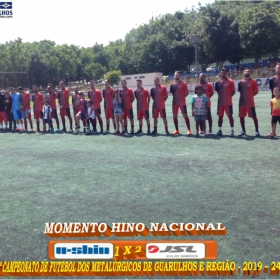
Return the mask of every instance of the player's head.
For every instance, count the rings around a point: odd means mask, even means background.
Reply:
[[[157,77],[155,77],[154,80],[154,84],[157,88],[160,84],[160,79]]]
[[[226,79],[227,75],[227,69],[226,68],[222,68],[220,71],[220,76],[222,79]]]
[[[14,87],[10,87],[10,91],[12,94],[15,93],[15,88]]]
[[[118,97],[119,93],[119,89],[118,89],[114,91],[114,97]]]
[[[276,74],[279,75],[280,75],[280,63],[277,63],[275,69]]]
[[[136,82],[136,85],[138,89],[142,87],[142,80],[138,79]]]
[[[91,89],[95,89],[95,84],[94,80],[90,80],[90,87]]]
[[[201,95],[203,91],[202,85],[200,84],[196,84],[195,88],[195,92],[197,95]]]
[[[76,94],[79,93],[79,89],[78,86],[75,86],[74,89],[74,91]]]
[[[181,77],[181,72],[179,71],[175,71],[174,75],[174,79],[177,81],[179,81]]]
[[[65,84],[64,81],[60,81],[60,86],[63,90],[65,88]]]
[[[250,68],[245,68],[243,72],[244,77],[248,77],[246,78],[250,77],[251,73],[251,72]]]
[[[80,98],[84,98],[84,93],[82,92],[80,92],[79,95]]]
[[[47,88],[47,91],[50,93],[52,93],[52,86],[49,85]]]
[[[107,89],[110,85],[110,84],[109,80],[105,80],[104,84]]]
[[[45,98],[44,103],[46,106],[49,105],[49,101],[46,99]]]
[[[18,87],[18,91],[19,93],[23,93],[24,91],[23,87],[19,86],[21,87]]]
[[[32,87],[32,91],[35,93],[39,92],[38,91],[38,89],[37,85],[33,85]]]
[[[273,90],[273,93],[275,97],[279,98],[280,96],[280,89],[277,87],[276,86]]]
[[[87,101],[87,107],[92,107],[92,101],[88,100],[90,101]]]
[[[202,72],[199,76],[199,78],[200,82],[204,83],[206,79],[206,75],[203,73]]]
[[[123,89],[127,88],[127,84],[126,80],[122,80],[121,83],[121,85]]]

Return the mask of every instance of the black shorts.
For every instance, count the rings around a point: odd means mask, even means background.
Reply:
[[[280,125],[280,116],[272,116],[272,121],[271,119],[272,124],[274,124],[278,122]]]

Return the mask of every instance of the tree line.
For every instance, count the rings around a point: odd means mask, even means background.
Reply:
[[[173,70],[189,71],[190,66],[195,60],[195,50],[190,41],[191,34],[200,34],[201,40],[198,49],[198,58],[201,69],[205,70],[208,65],[213,64],[220,69],[226,60],[233,64],[238,64],[245,58],[254,58],[256,62],[264,56],[278,57],[280,46],[280,5],[278,1],[217,1],[213,3],[172,14],[168,14],[151,19],[148,24],[144,24],[129,31],[123,40],[112,41],[106,46],[97,43],[93,46],[86,48],[73,45],[56,45],[54,41],[46,40],[30,43],[23,43],[21,38],[0,45],[0,72],[28,72],[30,84],[36,84],[45,87],[49,82],[55,85],[61,80],[70,81],[98,79],[103,79],[106,73],[117,70],[123,74],[154,72],[163,72],[165,76],[175,71]],[[8,86],[13,78],[7,74],[0,74],[0,86]],[[26,77],[19,77],[16,83],[26,86]]]

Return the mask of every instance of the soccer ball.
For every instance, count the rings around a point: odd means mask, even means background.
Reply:
[[[91,133],[89,129],[87,128],[85,131],[85,135],[90,135]]]

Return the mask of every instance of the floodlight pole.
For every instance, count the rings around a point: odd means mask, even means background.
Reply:
[[[196,34],[190,36],[190,42],[193,46],[194,44],[195,50],[195,56],[196,64],[195,79],[198,83],[198,58],[197,49],[198,45],[201,41],[201,39],[200,35]]]

